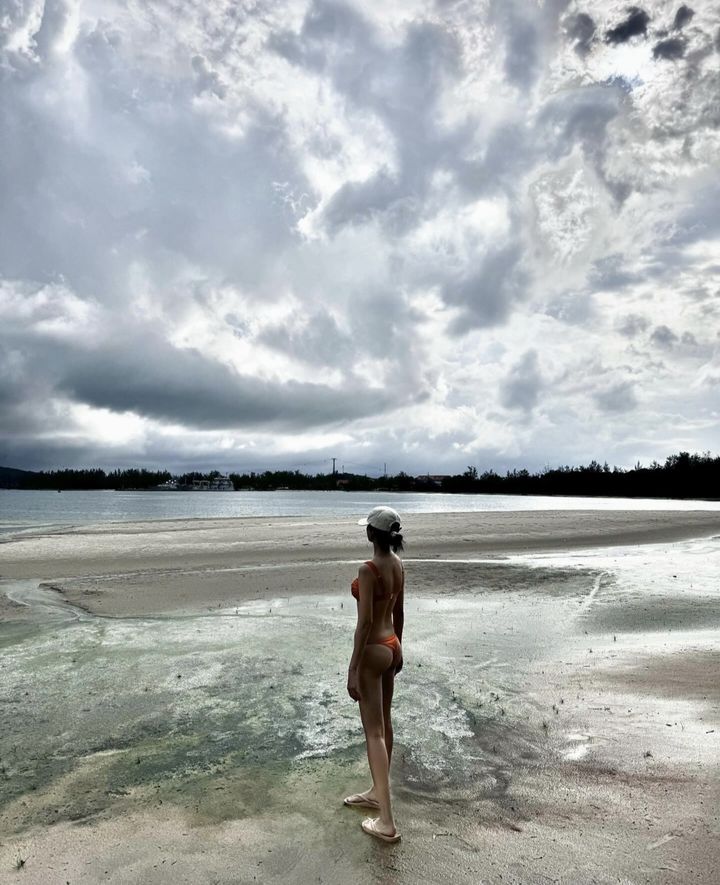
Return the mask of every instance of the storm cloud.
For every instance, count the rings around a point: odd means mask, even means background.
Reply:
[[[636,7],[632,7],[627,17],[614,27],[608,30],[606,34],[606,40],[610,43],[623,43],[634,37],[646,34],[650,17],[643,9]]]
[[[681,58],[685,55],[686,45],[685,40],[679,37],[674,37],[659,41],[653,48],[653,56],[656,58],[663,58],[671,60]]]
[[[543,381],[538,362],[538,356],[535,350],[529,350],[522,357],[511,369],[501,385],[501,403],[508,409],[518,409],[528,412],[532,410],[536,404],[543,385]]]
[[[538,466],[589,457],[624,463],[666,456],[668,445],[705,450],[716,444],[717,282],[720,119],[717,102],[719,10],[710,3],[670,6],[655,0],[639,6],[600,2],[374,3],[329,0],[187,3],[127,4],[89,0],[19,0],[4,9],[0,60],[0,464],[29,468],[93,463],[232,468],[340,463],[434,472],[462,470],[475,458],[481,467]]]

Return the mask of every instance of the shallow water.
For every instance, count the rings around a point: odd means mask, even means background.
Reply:
[[[357,707],[346,694],[344,681],[356,614],[343,595],[304,595],[258,600],[210,614],[119,619],[99,618],[71,608],[53,592],[27,580],[4,588],[16,601],[30,605],[31,623],[0,625],[0,818],[12,830],[47,821],[86,819],[149,791],[216,821],[251,812],[261,784],[265,803],[283,802],[281,785],[296,778],[330,779],[341,791],[349,771],[362,771],[365,751]],[[611,744],[643,730],[651,717],[682,719],[683,734],[662,736],[695,760],[713,757],[716,747],[692,743],[702,732],[708,702],[701,696],[658,696],[632,701],[633,716],[617,719],[590,709],[581,688],[585,679],[616,679],[614,692],[634,692],[627,680],[642,655],[671,655],[675,648],[717,654],[720,601],[717,584],[720,544],[711,541],[459,563],[407,560],[412,591],[406,603],[405,668],[397,678],[393,710],[396,738],[394,788],[397,796],[503,800],[518,766],[535,768],[602,757]],[[453,595],[437,595],[434,589],[451,575]]]
[[[158,519],[220,518],[264,516],[309,516],[339,518],[361,517],[377,504],[388,503],[402,513],[481,512],[535,510],[720,510],[720,501],[686,501],[666,499],[614,498],[513,495],[463,495],[459,494],[321,491],[240,492],[231,493],[86,491],[29,491],[0,489],[0,533],[16,533],[22,530],[123,521],[139,522]]]

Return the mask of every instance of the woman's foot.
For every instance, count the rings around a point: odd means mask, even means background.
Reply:
[[[362,793],[354,794],[345,798],[344,803],[345,805],[375,808],[379,808],[379,803],[374,793],[374,789],[372,786],[371,788]]]
[[[374,836],[379,839],[386,842],[399,842],[400,836],[394,824],[386,824],[381,822],[380,818],[366,818],[361,825],[363,830],[370,835]]]

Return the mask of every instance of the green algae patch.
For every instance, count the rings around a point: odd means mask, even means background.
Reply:
[[[359,708],[346,695],[344,681],[353,618],[333,598],[275,602],[272,616],[252,605],[216,616],[115,620],[87,617],[58,624],[11,647],[0,670],[0,765],[4,765],[0,813],[10,829],[61,820],[81,821],[137,805],[171,804],[207,823],[243,818],[269,808],[290,808],[316,794],[319,802],[341,803],[343,796],[369,785]],[[498,638],[498,626],[509,624],[506,593],[484,598],[419,599],[407,612],[415,620],[415,635],[406,652],[406,668],[397,681],[394,710],[397,734],[403,738],[392,764],[398,792],[455,796],[469,780],[492,792],[507,784],[507,756],[494,748],[515,746],[522,703],[519,688],[488,653]],[[524,649],[540,615],[532,609],[524,622],[514,615],[505,642],[517,654],[519,630]],[[478,694],[490,691],[505,704],[478,704]],[[444,635],[433,627],[439,617],[445,625]],[[493,627],[493,639],[486,639],[483,627]],[[563,592],[554,604],[568,605]]]

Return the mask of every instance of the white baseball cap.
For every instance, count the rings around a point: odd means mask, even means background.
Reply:
[[[370,525],[381,531],[390,532],[395,523],[400,528],[400,516],[395,510],[387,506],[377,506],[368,515],[368,516],[358,520],[358,525]]]

